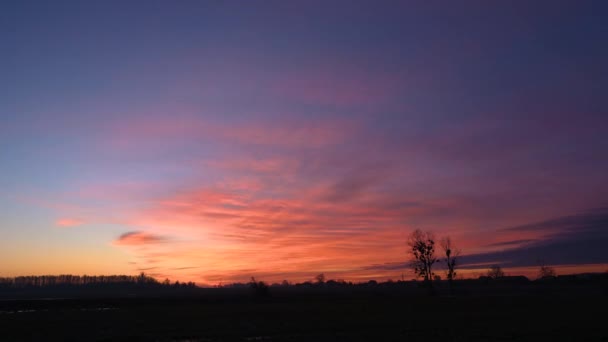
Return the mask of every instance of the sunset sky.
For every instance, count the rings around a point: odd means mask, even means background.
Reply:
[[[304,281],[324,272],[327,278],[357,281],[414,278],[407,266],[406,238],[415,229],[432,231],[438,237],[449,235],[463,253],[461,276],[478,276],[492,264],[501,264],[508,273],[534,275],[540,262],[555,266],[559,274],[608,270],[608,31],[608,1],[151,1],[3,1],[0,9],[0,276],[35,274],[135,274],[143,271],[155,277],[210,285],[250,279]]]

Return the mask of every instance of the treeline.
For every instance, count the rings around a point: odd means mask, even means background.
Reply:
[[[253,281],[246,283],[237,282],[213,286],[217,288],[252,288],[256,289],[265,287],[272,288],[353,288],[376,287],[423,287],[426,285],[424,280],[410,279],[412,280],[390,280],[379,282],[375,280],[371,280],[360,282],[355,282],[340,280],[314,281],[307,281],[299,283],[293,283],[286,281],[279,283],[270,283],[262,281]],[[496,276],[482,275],[476,278],[465,278],[453,280],[454,283],[467,284],[478,284],[482,285],[489,284],[540,284],[585,282],[608,281],[608,272],[602,273],[587,273],[563,275],[534,279],[521,275],[508,276],[506,275]],[[431,282],[436,285],[441,284],[449,285],[449,281],[436,276]]]
[[[442,280],[438,277],[428,280],[403,280],[378,282],[374,280],[363,282],[349,282],[342,280],[326,280],[323,274],[318,275],[313,281],[307,281],[300,283],[291,283],[286,280],[279,283],[269,283],[252,278],[249,283],[233,283],[218,285],[214,287],[228,289],[249,289],[254,296],[264,297],[274,294],[303,292],[320,293],[344,294],[363,293],[367,291],[380,291],[386,293],[415,293],[419,294],[428,291],[429,283],[433,284],[433,294],[445,294],[458,295],[481,294],[514,293],[527,294],[550,293],[604,293],[608,294],[608,272],[565,275],[539,278],[533,280],[521,275],[517,276],[510,276],[502,274],[492,274],[488,271],[488,275],[482,275],[475,279],[471,278],[464,279]]]
[[[152,277],[148,276],[144,273],[136,276],[126,275],[103,275],[97,276],[81,275],[54,275],[32,276],[4,277],[0,277],[0,289],[40,288],[62,288],[71,287],[118,288],[192,288],[196,287],[195,283],[191,282],[180,283],[179,281],[172,283],[167,279],[161,282]]]

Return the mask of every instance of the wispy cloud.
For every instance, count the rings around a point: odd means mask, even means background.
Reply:
[[[360,108],[366,106],[380,107],[388,102],[393,102],[398,94],[403,91],[407,83],[403,82],[405,74],[402,70],[392,70],[391,72],[373,71],[367,68],[347,66],[337,61],[331,64],[326,63],[307,68],[302,68],[284,73],[281,78],[274,79],[270,85],[271,91],[281,97],[293,102],[309,104],[334,108]]]
[[[259,274],[279,278],[293,273],[301,275],[328,272],[346,276],[346,270],[358,270],[357,266],[385,260],[399,260],[404,258],[403,242],[411,226],[407,223],[410,219],[441,211],[442,204],[403,196],[385,190],[385,181],[391,178],[394,171],[384,166],[372,165],[353,168],[348,172],[340,172],[337,180],[312,183],[298,177],[277,186],[276,179],[267,179],[264,170],[259,179],[259,188],[231,187],[224,184],[177,191],[174,195],[158,199],[153,205],[131,217],[130,224],[142,227],[153,227],[154,231],[185,236],[184,240],[197,242],[173,247],[172,243],[135,252],[144,260],[160,260],[167,267],[167,271],[182,271],[178,265],[188,263],[201,267],[197,277],[206,282],[213,281],[212,273],[225,280]],[[248,274],[238,273],[244,269],[255,270]]]
[[[545,234],[536,240],[523,240],[494,244],[494,247],[507,247],[507,249],[491,252],[467,255],[462,258],[464,266],[487,263],[499,263],[506,267],[538,266],[539,260],[546,264],[563,265],[590,264],[599,264],[608,262],[608,255],[604,252],[608,242],[608,208],[597,208],[573,215],[565,216],[538,222],[502,229],[506,232],[516,232],[539,231]]]
[[[519,245],[521,245],[529,243],[536,241],[532,239],[519,239],[517,240],[513,240],[505,241],[489,244],[488,247],[511,247]]]
[[[183,114],[176,117],[167,118],[163,116],[153,117],[131,118],[111,124],[106,128],[109,139],[103,142],[103,148],[109,147],[111,151],[134,152],[151,149],[171,150],[192,144],[210,142],[220,145],[229,146],[251,145],[260,147],[303,148],[318,148],[336,144],[352,137],[358,127],[353,120],[325,119],[314,120],[274,119],[244,120],[228,123],[207,119],[203,119],[195,115]]]
[[[86,222],[85,221],[81,219],[75,218],[60,218],[55,222],[56,226],[61,227],[74,227],[82,225]]]
[[[113,243],[116,245],[134,246],[143,245],[165,243],[171,241],[167,236],[157,235],[139,231],[130,231],[132,232],[127,232],[119,236]]]

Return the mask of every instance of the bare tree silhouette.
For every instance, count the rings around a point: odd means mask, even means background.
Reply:
[[[497,265],[492,265],[488,271],[487,272],[487,276],[492,279],[496,279],[503,278],[505,275],[504,271],[502,270],[501,266]]]
[[[320,285],[325,283],[325,277],[324,273],[322,273],[315,276],[315,279],[318,285],[319,283]]]
[[[447,277],[450,291],[453,295],[453,280],[457,274],[455,270],[457,265],[457,260],[460,254],[460,250],[454,248],[451,238],[448,236],[441,239],[440,244],[445,256],[445,260],[447,268]]]
[[[550,279],[556,277],[556,272],[554,268],[549,266],[543,265],[541,265],[539,270],[538,277],[540,279]]]
[[[410,264],[417,276],[423,278],[426,284],[432,288],[431,278],[435,275],[432,271],[432,265],[438,261],[435,255],[435,245],[434,236],[429,232],[423,232],[419,230],[415,230],[410,236],[408,240],[409,252],[411,256]]]

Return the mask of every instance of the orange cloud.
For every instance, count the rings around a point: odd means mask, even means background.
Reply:
[[[400,260],[404,258],[403,243],[406,233],[404,221],[408,215],[416,215],[424,207],[401,199],[393,199],[392,207],[384,207],[390,199],[380,200],[380,195],[356,193],[347,201],[336,202],[328,199],[336,190],[334,185],[307,188],[298,183],[291,188],[287,187],[277,191],[275,199],[258,195],[260,190],[220,188],[215,187],[178,193],[174,196],[158,201],[156,205],[138,214],[130,223],[135,226],[151,227],[166,234],[181,234],[190,244],[176,246],[170,242],[157,247],[136,251],[137,256],[146,268],[152,260],[163,265],[161,269],[168,273],[196,272],[182,277],[205,282],[213,282],[220,279],[235,281],[253,275],[262,275],[268,280],[291,276],[290,280],[305,280],[320,272],[351,279],[357,275],[363,277],[367,273],[357,271],[362,266],[387,260]],[[183,264],[198,265],[201,269],[191,270],[176,270]],[[396,279],[399,272],[392,271],[392,277]]]
[[[175,149],[175,144],[213,141],[205,159],[190,159],[176,163],[183,178],[166,178],[157,184],[128,183],[121,186],[79,186],[79,196],[93,196],[91,203],[103,202],[106,207],[85,217],[75,210],[70,216],[80,216],[95,221],[116,223],[133,229],[114,241],[113,246],[126,249],[139,269],[151,269],[175,279],[209,282],[246,280],[251,275],[270,281],[287,278],[293,281],[307,280],[322,271],[330,277],[350,279],[397,278],[411,273],[404,262],[407,258],[404,245],[408,232],[415,228],[434,231],[438,237],[448,233],[466,253],[479,253],[500,249],[516,240],[537,239],[540,233],[502,232],[497,235],[496,227],[481,225],[489,218],[506,226],[519,224],[529,219],[524,214],[510,219],[511,209],[469,191],[475,186],[454,182],[459,179],[427,167],[416,158],[400,163],[395,156],[416,155],[417,146],[387,150],[372,139],[356,145],[357,149],[345,148],[341,143],[352,139],[357,125],[328,121],[299,123],[279,120],[275,123],[237,122],[232,125],[217,125],[195,118],[190,121],[146,120],[139,126],[137,121],[127,122],[117,132],[117,138],[156,153],[155,147]],[[395,262],[399,267],[370,267]],[[456,189],[445,193],[444,188]]]

